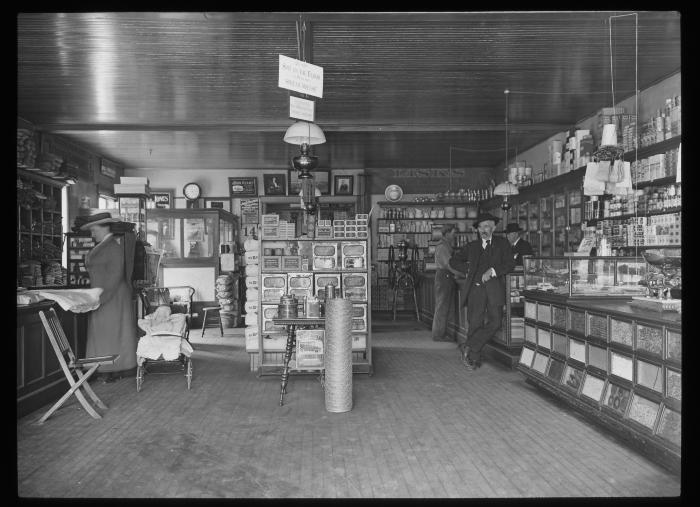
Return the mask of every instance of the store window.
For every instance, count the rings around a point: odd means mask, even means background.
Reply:
[[[118,209],[118,203],[116,198],[107,194],[99,194],[98,203],[98,209]]]

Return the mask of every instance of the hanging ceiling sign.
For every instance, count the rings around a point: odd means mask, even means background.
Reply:
[[[308,100],[293,96],[290,96],[290,108],[289,117],[312,122],[314,121],[315,102],[311,100]]]
[[[323,88],[323,68],[309,63],[287,57],[279,54],[279,70],[278,87],[317,97],[322,98]]]

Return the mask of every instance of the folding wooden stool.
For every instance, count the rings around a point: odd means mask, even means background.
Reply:
[[[55,310],[51,308],[47,312],[39,311],[39,315],[62,369],[71,387],[36,423],[42,424],[59,408],[65,403],[70,396],[74,394],[86,411],[95,419],[101,419],[101,415],[92,407],[80,390],[81,387],[89,397],[99,408],[104,409],[108,408],[96,395],[89,385],[88,380],[102,364],[113,364],[120,354],[105,356],[77,359],[67,339]],[[87,372],[82,371],[84,367],[90,367]],[[78,381],[73,377],[74,372]]]

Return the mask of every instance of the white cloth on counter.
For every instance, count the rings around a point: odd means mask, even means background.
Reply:
[[[186,315],[180,313],[172,314],[169,306],[161,305],[151,314],[138,321],[139,328],[148,333],[139,339],[136,352],[138,363],[142,365],[145,359],[160,360],[176,360],[181,353],[190,358],[193,349],[187,340],[183,338],[186,327]]]
[[[48,290],[44,289],[27,291],[30,293],[35,293],[47,299],[53,300],[59,304],[63,310],[70,311],[76,313],[83,313],[97,309],[100,305],[99,298],[104,289],[100,288],[89,288],[87,289],[68,289]]]

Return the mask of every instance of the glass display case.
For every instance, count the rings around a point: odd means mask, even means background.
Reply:
[[[146,223],[146,240],[155,249],[164,250],[159,278],[165,286],[189,285],[196,288],[195,301],[215,301],[215,278],[221,274],[220,255],[224,253],[238,253],[236,243],[239,229],[238,218],[228,211],[211,208],[191,208],[189,209],[149,209]]]
[[[642,283],[646,274],[647,267],[643,257],[532,257],[524,259],[525,289],[573,297],[581,296],[592,297],[599,297],[645,295],[647,289]]]
[[[147,203],[148,195],[118,195],[118,203],[119,213],[123,221],[136,224],[135,231],[137,239],[143,239],[146,227],[147,213]]]

